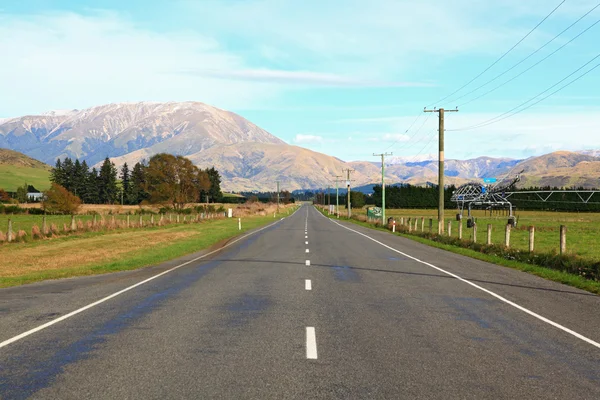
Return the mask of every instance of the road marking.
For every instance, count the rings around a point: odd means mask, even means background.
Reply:
[[[309,249],[305,249],[307,250],[304,252],[309,253]]]
[[[307,279],[305,281],[305,290],[309,291],[313,289],[312,288],[311,280]]]
[[[305,241],[305,245],[308,245],[308,241]]]
[[[305,235],[305,239],[309,238],[307,237],[309,236]]]
[[[317,359],[317,349],[315,329],[314,327],[306,327],[306,355],[307,359]]]
[[[218,249],[178,265],[174,267],[114,293],[99,300],[48,322],[44,324],[15,336],[0,343],[0,348],[4,347],[28,336],[58,323],[109,300],[157,278],[185,266],[218,252],[244,239],[249,236],[266,229],[280,222],[282,220],[279,220],[264,227],[249,233],[233,241]]]
[[[305,264],[306,266],[310,266],[310,260],[306,260]]]
[[[422,264],[428,266],[467,284],[488,294],[511,306],[520,310],[538,319],[586,342],[600,349],[600,343],[599,343],[576,332],[547,318],[540,315],[524,307],[501,296],[496,293],[459,276],[434,265],[393,248],[363,233],[347,227],[335,221],[330,219],[334,223],[343,228],[356,233],[393,251]]]

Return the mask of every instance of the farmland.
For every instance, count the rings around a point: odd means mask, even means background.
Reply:
[[[519,211],[515,214],[518,219],[518,226],[511,230],[511,237],[510,246],[517,249],[528,250],[529,237],[528,226],[535,226],[536,230],[535,239],[535,250],[542,252],[559,251],[559,233],[560,225],[567,225],[567,252],[595,260],[600,260],[600,213],[577,213],[533,211]],[[507,221],[507,216],[485,215],[483,210],[474,210],[473,215],[476,219],[478,229],[477,238],[478,242],[485,242],[486,238],[487,225],[492,224],[492,243],[500,244],[504,242],[505,228]],[[408,218],[414,218],[426,217],[425,230],[428,230],[429,218],[433,218],[433,228],[437,230],[437,210],[433,209],[426,210],[404,209],[387,209],[385,217],[394,217],[398,224],[401,217]],[[445,230],[447,230],[447,223],[451,220],[451,236],[458,237],[458,222],[455,217],[457,212],[454,208],[445,211],[446,223]],[[463,239],[472,239],[473,230],[466,228],[466,215],[463,219]],[[418,227],[420,231],[421,225],[419,220]]]
[[[0,164],[0,188],[1,188],[7,191],[15,191],[18,187],[22,186],[26,183],[33,186],[39,190],[47,190],[50,186],[50,182],[49,178],[50,174],[49,170],[24,166],[15,166],[3,164]]]

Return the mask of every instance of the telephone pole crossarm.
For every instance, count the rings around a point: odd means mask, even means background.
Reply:
[[[439,153],[438,189],[439,194],[438,205],[438,234],[444,233],[444,161],[444,118],[445,112],[459,112],[458,108],[446,110],[443,108],[428,110],[424,107],[424,112],[437,112],[439,120]]]

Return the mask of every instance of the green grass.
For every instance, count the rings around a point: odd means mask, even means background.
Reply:
[[[600,294],[600,282],[586,279],[580,276],[552,269],[511,260],[500,257],[482,253],[472,250],[441,243],[414,235],[399,233],[393,233],[386,229],[381,227],[376,227],[369,223],[341,217],[339,218],[364,227],[376,230],[384,231],[390,234],[403,237],[423,244],[491,263],[511,268],[525,272],[553,281],[561,283],[593,293]],[[437,210],[401,210],[404,216],[410,215],[414,212],[412,215],[427,216],[425,227],[426,231],[428,228],[428,219]],[[564,215],[560,217],[570,221],[574,216],[570,213],[559,213]],[[434,222],[434,226],[436,226],[437,218]],[[326,217],[327,213],[322,211]],[[478,231],[478,238],[481,237]],[[553,220],[545,222],[555,222]],[[594,217],[598,217],[597,213]],[[590,219],[594,219],[593,215]]]
[[[135,269],[153,265],[207,248],[226,239],[239,235],[247,231],[276,221],[281,217],[287,215],[287,211],[274,218],[272,216],[248,217],[243,221],[242,230],[238,230],[237,219],[228,219],[212,220],[205,223],[148,228],[143,229],[152,231],[167,230],[172,234],[185,232],[193,234],[186,239],[170,241],[159,245],[150,246],[138,243],[136,247],[132,242],[132,250],[123,256],[104,262],[87,263],[83,261],[79,264],[57,269],[37,271],[11,276],[2,276],[0,271],[0,287],[15,286],[44,280],[107,273]],[[73,251],[82,251],[81,260],[85,260],[84,252],[93,250],[86,249],[86,242],[102,235],[96,231],[78,236],[65,237],[48,241],[41,241],[12,245],[10,255],[15,256],[19,251],[31,253],[43,253],[46,246],[52,246],[58,243],[66,243],[72,246]],[[120,242],[127,240],[128,230],[114,231],[106,236],[113,235],[115,240]],[[1,250],[8,251],[8,246],[4,246]]]
[[[567,225],[567,253],[575,254],[587,259],[600,260],[600,213],[577,213],[533,211],[519,211],[515,214],[518,218],[518,224],[516,228],[511,229],[510,242],[510,247],[523,250],[528,250],[529,240],[528,226],[535,226],[535,250],[542,252],[559,252],[559,233],[560,225]],[[484,211],[476,210],[472,212],[478,224],[477,240],[482,243],[486,241],[488,224],[492,224],[492,243],[503,244],[505,236],[505,228],[508,216],[484,215]],[[391,209],[386,211],[386,217],[394,216],[398,224],[401,218],[425,217],[425,230],[428,230],[429,218],[433,218],[434,231],[437,231],[437,210]],[[453,237],[458,237],[458,221],[456,221],[456,210],[446,210],[445,232],[447,229],[448,220],[452,224],[451,233]],[[463,239],[472,239],[473,234],[472,229],[466,229],[466,216],[463,216]],[[421,225],[420,220],[418,226],[420,231]]]
[[[33,186],[39,190],[47,190],[50,186],[50,172],[44,169],[21,166],[13,166],[4,164],[0,164],[0,188],[5,190],[14,192],[17,188],[22,186],[26,183]]]

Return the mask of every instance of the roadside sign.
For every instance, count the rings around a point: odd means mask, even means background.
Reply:
[[[483,182],[486,183],[494,183],[498,180],[495,178],[483,178]]]
[[[350,180],[347,180],[346,182],[346,186],[350,186]]]

